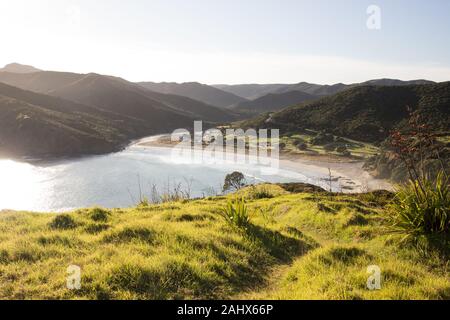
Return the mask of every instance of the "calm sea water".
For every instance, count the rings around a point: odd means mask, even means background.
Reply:
[[[185,189],[190,183],[191,197],[198,197],[220,191],[225,175],[235,170],[243,172],[249,182],[305,182],[317,184],[322,177],[314,173],[299,173],[281,170],[275,175],[266,176],[261,174],[260,168],[256,165],[237,165],[233,163],[215,164],[200,164],[181,162],[171,156],[171,150],[166,148],[132,146],[121,152],[102,156],[89,157],[72,160],[57,161],[35,164],[23,163],[10,160],[0,160],[0,209],[26,210],[37,211],[64,211],[82,207],[101,206],[109,208],[135,206],[139,198],[139,194],[150,195],[152,185],[157,185],[160,192],[180,182]]]

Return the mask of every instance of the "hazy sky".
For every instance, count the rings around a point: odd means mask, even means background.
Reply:
[[[354,82],[383,77],[406,79],[424,78],[440,81],[450,80],[450,0],[327,0],[272,0],[126,0],[0,0],[0,65],[15,62],[33,65],[44,70],[60,70],[86,73],[91,72],[120,76],[133,81],[197,81],[205,83],[291,83],[303,81],[319,83]],[[381,29],[369,29],[367,9],[373,3],[381,9]]]

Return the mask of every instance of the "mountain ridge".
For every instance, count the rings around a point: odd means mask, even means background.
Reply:
[[[0,81],[26,90],[52,95],[86,104],[108,109],[113,112],[125,111],[129,108],[134,109],[133,114],[146,117],[151,117],[145,111],[146,106],[150,107],[149,111],[155,109],[176,114],[180,114],[194,119],[215,122],[229,121],[237,117],[232,112],[208,105],[200,101],[181,96],[166,95],[151,91],[136,84],[117,77],[100,75],[95,73],[83,74],[64,72],[43,71],[30,74],[0,73]],[[141,112],[135,113],[140,108]]]
[[[246,100],[246,99],[208,85],[195,82],[187,82],[183,83],[167,82],[158,83],[152,82],[139,82],[138,84],[145,88],[155,92],[159,92],[159,93],[176,95],[188,97],[192,99],[200,101],[213,106],[223,108]]]
[[[437,82],[422,79],[414,80],[403,80],[384,78],[379,79],[375,79],[359,83],[348,84],[340,83],[329,85],[323,85],[305,82],[301,82],[293,84],[249,84],[227,85],[213,85],[222,90],[233,93],[239,96],[252,100],[259,98],[270,93],[282,93],[290,91],[302,91],[314,95],[322,96],[331,95],[353,87],[366,85],[387,86],[400,86],[416,84],[432,84]]]
[[[450,81],[436,84],[411,85],[403,86],[358,86],[311,102],[307,102],[272,113],[267,113],[256,118],[240,122],[245,127],[251,127],[255,128],[266,127],[278,128],[285,132],[300,132],[306,129],[323,130],[330,132],[336,135],[354,139],[360,141],[379,143],[387,137],[390,130],[399,125],[409,116],[408,107],[423,114],[435,128],[450,128]]]
[[[284,108],[303,102],[317,99],[320,96],[313,95],[300,91],[287,91],[289,92],[277,93],[270,93],[254,100],[246,101],[237,104],[230,107],[233,111],[234,110],[241,112],[254,113],[258,113],[274,111],[278,111]]]
[[[0,72],[4,72],[23,73],[32,73],[42,71],[42,70],[36,68],[30,65],[25,65],[17,63],[12,63],[5,65],[5,67],[4,68],[0,68]]]

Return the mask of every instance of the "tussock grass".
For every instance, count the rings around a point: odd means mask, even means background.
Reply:
[[[435,179],[426,179],[411,181],[400,187],[390,208],[388,217],[394,231],[399,233],[405,235],[405,239],[416,241],[422,236],[436,236],[447,237],[450,232],[450,193],[449,180],[441,171]]]
[[[399,236],[392,236],[386,233],[384,204],[373,203],[376,197],[367,196],[335,195],[331,198],[325,194],[292,194],[277,186],[265,185],[266,190],[274,197],[258,199],[244,196],[252,191],[244,188],[237,195],[188,201],[156,204],[136,208],[107,210],[97,208],[82,210],[62,215],[19,212],[1,212],[0,217],[0,299],[209,299],[213,298],[314,299],[449,299],[449,265],[439,251],[429,251],[426,256],[411,247],[401,245]],[[244,231],[229,224],[220,214],[235,197],[244,197],[248,222]],[[380,267],[382,274],[382,290],[371,291],[366,288],[367,266],[376,264]],[[66,268],[72,264],[80,266],[82,271],[81,289],[73,291],[66,288]],[[317,202],[333,209],[333,213],[317,210]]]
[[[69,215],[65,214],[61,214],[63,215],[56,216],[52,221],[49,226],[53,229],[72,229],[76,227],[76,223],[74,219]]]
[[[88,213],[91,219],[96,222],[106,222],[108,219],[110,214],[109,211],[106,210],[101,208],[94,208],[88,211],[90,212]]]

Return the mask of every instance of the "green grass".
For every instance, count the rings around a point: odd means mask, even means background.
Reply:
[[[317,132],[311,130],[307,130],[307,132],[302,134],[293,134],[284,136],[280,138],[280,143],[284,143],[286,146],[284,149],[285,152],[288,152],[293,154],[327,156],[325,155],[330,155],[338,157],[343,155],[336,151],[327,151],[323,145],[315,145],[310,142],[316,136]],[[379,149],[372,144],[353,140],[346,138],[345,139],[341,138],[345,141],[345,145],[347,146],[347,150],[351,152],[351,156],[356,159],[365,159],[370,157],[378,153]],[[299,140],[304,142],[307,146],[307,150],[300,150],[294,143]]]
[[[292,154],[315,156],[320,156],[349,157],[344,155],[336,150],[332,151],[326,150],[325,145],[316,145],[312,143],[313,138],[320,132],[312,130],[305,130],[305,133],[300,134],[298,133],[291,133],[280,136],[279,141],[280,144],[284,144],[284,147],[280,148],[280,151]],[[345,145],[347,150],[351,153],[350,157],[356,160],[361,160],[369,158],[379,153],[379,148],[370,143],[357,141],[352,139],[335,136],[333,137],[341,139],[341,142],[335,142],[335,145]],[[246,150],[253,148],[255,151],[259,144],[262,146],[268,145],[268,150],[271,150],[270,144],[271,138],[246,139],[245,137],[239,137],[235,139],[245,146]],[[299,141],[303,142],[307,145],[307,150],[300,150],[296,144]],[[230,137],[225,136],[223,140],[230,139]],[[235,138],[233,135],[231,138]]]
[[[68,213],[59,219],[57,215],[20,212],[1,212],[0,220],[0,299],[209,299],[213,298],[310,299],[450,299],[449,264],[441,252],[418,252],[415,248],[399,244],[399,236],[387,234],[384,211],[385,201],[383,197],[363,195],[292,194],[276,186],[264,186],[264,192],[270,192],[271,197],[253,198],[251,189],[243,189],[237,195],[167,203],[136,208],[111,210],[87,209]],[[250,222],[246,229],[232,227],[220,213],[235,196],[244,197]],[[367,266],[376,264],[382,269],[382,290],[371,291],[366,288]],[[66,270],[69,265],[81,266],[82,276],[80,291],[66,289]]]

